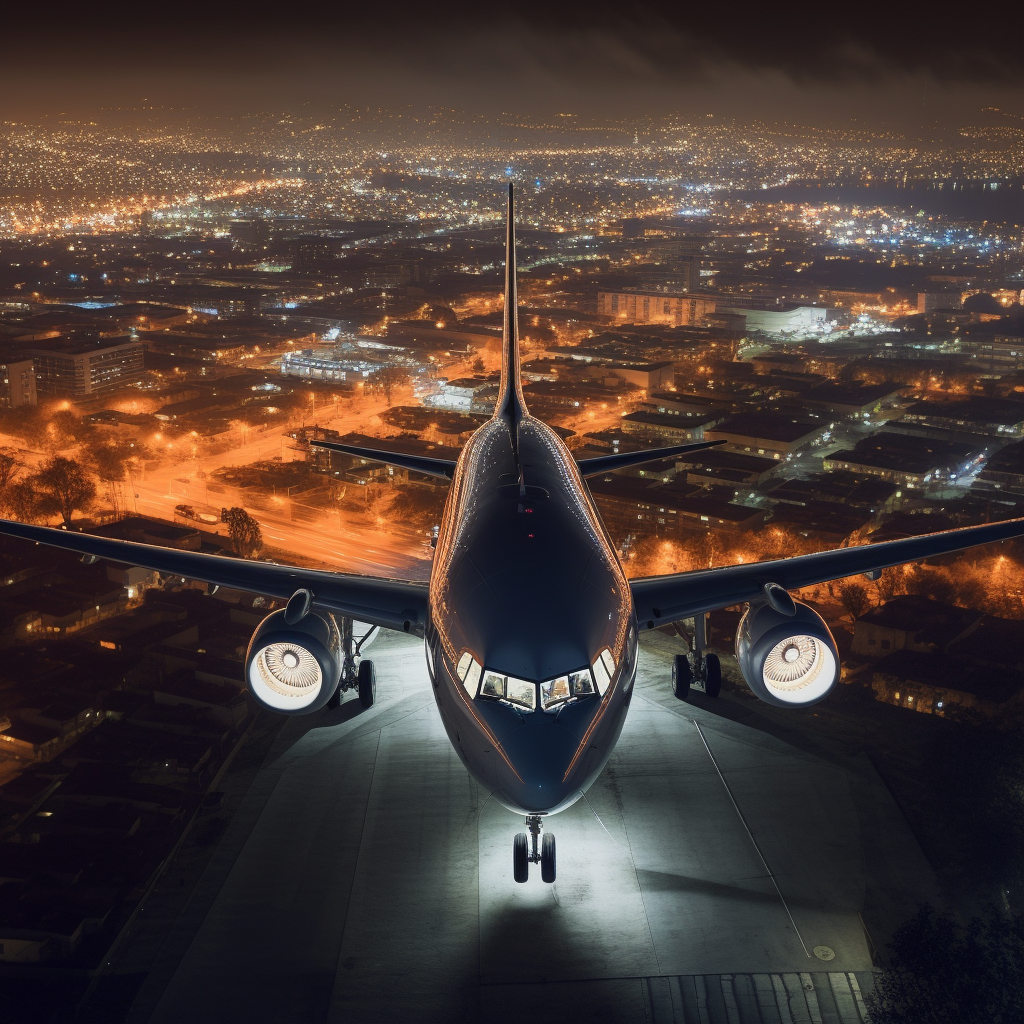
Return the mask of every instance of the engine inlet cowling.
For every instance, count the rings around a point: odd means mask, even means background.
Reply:
[[[278,713],[292,715],[310,714],[324,706],[337,689],[341,674],[340,634],[333,618],[309,612],[290,625],[285,618],[285,608],[272,613],[258,626],[249,645],[245,663],[246,680],[251,694],[260,705]]]
[[[804,603],[794,601],[794,614],[785,614],[765,602],[748,605],[740,622],[736,637],[736,658],[745,681],[753,693],[763,701],[779,707],[805,707],[817,703],[829,694],[840,678],[840,662],[835,642],[826,624],[816,612]]]

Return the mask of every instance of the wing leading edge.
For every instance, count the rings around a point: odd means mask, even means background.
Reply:
[[[328,611],[400,631],[421,633],[427,616],[427,588],[425,584],[294,567],[160,547],[153,545],[94,536],[0,519],[0,534],[6,535],[203,582],[286,600],[298,589],[307,588],[314,594],[314,605]]]
[[[923,536],[769,561],[630,580],[638,620],[641,625],[656,626],[676,621],[697,614],[754,600],[761,596],[765,584],[773,583],[790,590],[869,572],[993,542],[1024,536],[1024,518],[941,532]]]

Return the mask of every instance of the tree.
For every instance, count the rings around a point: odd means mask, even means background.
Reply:
[[[451,307],[441,304],[434,304],[427,307],[425,311],[426,317],[424,318],[434,321],[438,326],[449,327],[458,323],[458,316]]]
[[[30,480],[21,480],[12,484],[0,492],[0,503],[6,516],[19,521],[33,523],[44,517],[39,509],[39,501],[38,496]]]
[[[951,885],[960,893],[976,892],[985,900],[998,893],[1008,893],[1017,911],[1024,910],[1024,789],[1024,737],[1019,708],[1007,707],[996,720],[983,719],[949,703],[944,716],[957,722],[957,726],[940,731],[924,753],[923,765],[933,791],[932,804],[941,819],[939,825],[953,842],[954,855],[945,868]]]
[[[57,450],[68,447],[78,442],[87,440],[93,432],[92,428],[73,412],[69,409],[61,409],[54,413],[47,425],[43,441],[50,449]]]
[[[83,466],[77,461],[59,456],[52,456],[31,480],[38,495],[38,507],[41,514],[48,515],[60,514],[65,525],[69,525],[75,510],[87,510],[95,500],[96,488]]]
[[[963,302],[962,307],[964,311],[995,315],[1004,315],[1007,311],[991,293],[979,292],[970,296]]]
[[[228,527],[228,533],[234,549],[241,557],[252,558],[256,556],[263,547],[263,540],[261,528],[257,520],[241,507],[222,508],[221,519]]]
[[[841,602],[854,622],[870,608],[870,601],[866,590],[861,584],[854,582],[846,582],[838,586]]]
[[[394,389],[406,385],[410,378],[408,371],[400,367],[392,365],[385,365],[370,375],[368,382],[372,388],[380,392],[385,397],[386,401],[390,406]]]
[[[88,456],[92,467],[102,483],[106,485],[112,507],[117,511],[120,498],[120,485],[124,479],[126,473],[142,454],[142,449],[133,441],[113,439],[106,442],[88,445]]]
[[[889,964],[868,998],[869,1024],[1010,1024],[1024,1019],[1024,918],[1004,915],[991,908],[984,919],[974,918],[964,929],[948,914],[937,914],[926,904],[915,917],[898,928],[889,947]]]
[[[15,451],[8,447],[0,448],[0,489],[5,489],[14,482],[15,478],[23,467],[23,463],[18,459]]]
[[[883,604],[890,600],[903,590],[904,582],[904,566],[884,568],[876,581],[874,581],[874,587],[876,591],[879,605]]]

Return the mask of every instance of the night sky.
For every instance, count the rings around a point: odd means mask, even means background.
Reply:
[[[351,11],[346,3],[324,11],[309,5],[94,4],[21,10],[5,17],[6,50],[0,74],[0,116],[79,115],[112,107],[151,104],[226,113],[311,105],[328,110],[343,104],[396,106],[438,104],[485,113],[547,114],[565,112],[593,118],[672,114],[848,123],[852,118],[897,125],[1017,122],[1024,114],[1024,18],[1017,7],[946,11],[936,4],[758,4],[610,3],[548,4],[532,1],[518,4],[382,4]]]

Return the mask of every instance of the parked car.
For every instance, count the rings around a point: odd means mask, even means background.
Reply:
[[[221,521],[219,516],[209,513],[197,512],[193,506],[185,504],[180,504],[175,506],[175,514],[179,516],[209,525],[217,524]]]

